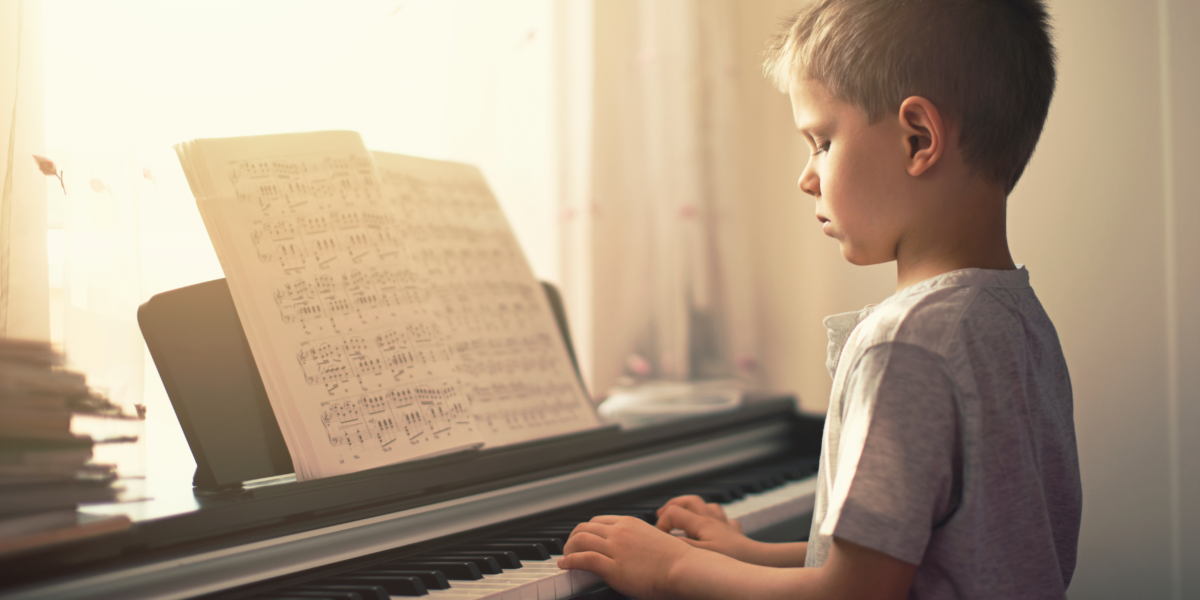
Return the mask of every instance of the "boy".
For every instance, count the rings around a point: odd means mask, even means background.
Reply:
[[[838,241],[844,258],[857,266],[896,260],[899,291],[876,306],[826,319],[830,340],[828,365],[834,381],[825,429],[813,526],[808,543],[766,544],[750,540],[714,506],[693,497],[675,498],[659,511],[658,528],[628,517],[603,516],[575,528],[559,565],[596,571],[615,589],[638,598],[1063,598],[1073,572],[1082,502],[1067,369],[1054,328],[1028,284],[1028,273],[1011,260],[1006,239],[1005,204],[1039,138],[1055,84],[1054,53],[1041,0],[818,0],[798,15],[769,49],[765,69],[790,96],[796,125],[812,151],[798,187],[813,198],[824,233]],[[687,540],[666,533],[681,528]]]

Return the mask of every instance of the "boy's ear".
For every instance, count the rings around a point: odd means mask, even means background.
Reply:
[[[919,96],[911,96],[902,102],[899,109],[900,124],[906,135],[906,145],[908,152],[907,172],[913,176],[918,176],[925,172],[940,160],[946,144],[946,134],[945,125],[936,107],[931,101]]]

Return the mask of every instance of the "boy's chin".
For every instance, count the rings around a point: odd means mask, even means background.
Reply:
[[[856,266],[868,266],[890,262],[895,259],[889,256],[880,256],[857,249],[845,243],[841,243],[841,254],[846,261]]]

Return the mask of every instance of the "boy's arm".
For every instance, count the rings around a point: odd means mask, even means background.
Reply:
[[[693,546],[680,539],[660,531],[642,520],[630,517],[603,516],[578,526],[567,543],[566,554],[559,562],[559,567],[585,569],[596,573],[619,592],[645,600],[660,598],[729,598],[733,597],[830,599],[835,598],[889,599],[906,597],[917,567],[882,553],[836,538],[825,566],[817,569],[799,568],[775,568],[748,564],[723,555]]]

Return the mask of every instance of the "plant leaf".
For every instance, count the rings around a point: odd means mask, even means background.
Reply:
[[[41,173],[48,176],[57,176],[57,170],[53,161],[45,157],[37,155],[32,155]]]

